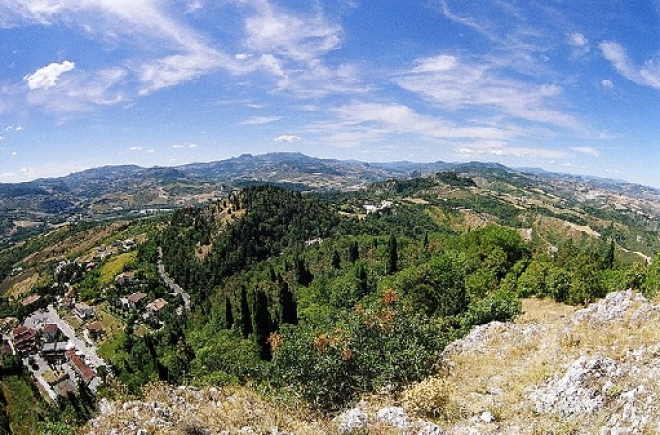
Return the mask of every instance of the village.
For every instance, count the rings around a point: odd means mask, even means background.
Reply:
[[[4,363],[11,358],[20,362],[36,381],[43,396],[54,403],[60,398],[76,393],[85,387],[93,396],[113,373],[111,365],[98,354],[99,345],[108,335],[116,332],[120,319],[154,329],[164,326],[163,312],[174,307],[163,297],[151,298],[141,288],[141,282],[134,271],[128,270],[117,274],[112,285],[113,294],[120,294],[104,310],[80,300],[77,296],[76,287],[66,282],[55,282],[51,288],[62,292],[54,297],[31,294],[20,301],[24,316],[22,324],[16,317],[7,317],[1,320],[2,342],[0,346],[0,360]],[[100,262],[118,252],[131,251],[135,246],[133,240],[128,239],[117,244],[115,250],[97,246],[95,257],[88,261],[62,261],[55,268],[54,275],[58,277],[65,268],[73,266],[88,273],[98,267]],[[173,311],[179,316],[189,307],[190,301],[188,294],[170,279],[159,261],[158,274],[163,283],[172,293],[171,303],[181,302]],[[107,325],[108,319],[113,319],[109,330]]]

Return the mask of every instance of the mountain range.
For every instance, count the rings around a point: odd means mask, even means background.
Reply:
[[[130,214],[155,212],[189,204],[203,203],[224,197],[228,192],[251,184],[267,182],[305,191],[334,189],[357,190],[371,183],[391,179],[402,179],[427,176],[438,172],[449,171],[470,176],[503,193],[516,194],[523,199],[538,194],[539,189],[546,194],[562,198],[569,203],[592,203],[595,208],[608,207],[650,217],[660,216],[660,190],[616,180],[552,173],[532,168],[514,169],[495,163],[450,163],[446,162],[418,163],[405,161],[386,163],[368,163],[351,160],[319,159],[299,153],[271,153],[257,156],[247,154],[221,161],[189,164],[173,167],[159,167],[145,168],[134,165],[107,166],[85,170],[64,177],[43,179],[14,184],[0,183],[0,234],[4,243],[39,230],[46,226],[70,220],[90,219],[110,219]]]

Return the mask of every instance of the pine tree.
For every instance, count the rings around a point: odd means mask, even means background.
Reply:
[[[272,360],[272,355],[270,345],[268,339],[272,331],[272,321],[268,307],[268,300],[266,294],[261,290],[257,290],[255,297],[255,316],[256,342],[259,347],[261,360],[268,361]]]
[[[245,288],[242,288],[241,293],[241,311],[242,331],[243,337],[246,338],[253,332],[253,329],[251,313],[247,297],[247,293]]]
[[[390,275],[398,271],[398,258],[397,243],[396,239],[392,234],[388,242],[388,257],[387,270],[387,274]]]
[[[230,299],[229,296],[226,296],[225,305],[225,327],[226,329],[230,329],[233,327],[234,323],[234,319],[233,312]]]
[[[288,324],[297,325],[298,323],[297,304],[287,282],[281,282],[280,287],[279,300],[281,308],[281,323],[283,324],[287,323]]]

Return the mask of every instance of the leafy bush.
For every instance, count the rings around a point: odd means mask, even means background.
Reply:
[[[445,343],[438,325],[427,318],[394,306],[393,297],[382,307],[366,310],[359,306],[332,330],[315,330],[309,327],[285,328],[273,339],[273,362],[271,377],[274,384],[280,386],[291,385],[315,406],[326,409],[337,409],[361,393],[375,391],[383,387],[396,388],[427,376],[433,372]]]

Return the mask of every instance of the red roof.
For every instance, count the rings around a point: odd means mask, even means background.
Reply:
[[[104,331],[104,327],[103,326],[100,322],[96,321],[90,323],[85,327],[91,332],[102,332]]]
[[[146,298],[147,298],[148,295],[142,292],[136,292],[127,297],[127,300],[132,303],[138,303]]]
[[[83,380],[86,384],[90,382],[95,376],[95,372],[77,355],[76,355],[74,350],[69,350],[65,352],[65,356],[69,359],[78,373],[79,373]]]
[[[58,328],[57,324],[51,324],[53,323],[49,324],[45,324],[42,329],[42,332],[45,334],[53,334],[57,332],[59,328]]]

